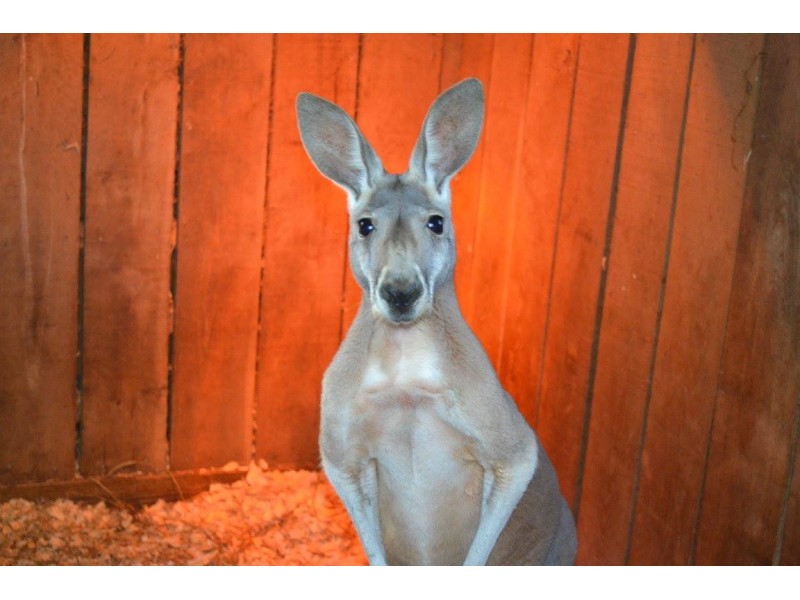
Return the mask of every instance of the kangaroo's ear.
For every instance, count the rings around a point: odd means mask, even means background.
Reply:
[[[482,85],[478,79],[467,79],[443,92],[434,102],[427,115],[410,161],[409,170],[421,179],[430,183],[440,192],[449,181],[467,162],[476,148],[483,121],[484,105],[484,97]]]
[[[345,189],[354,201],[363,194],[383,171],[381,162],[352,119],[338,106],[320,97],[306,93],[300,93],[297,98],[296,105],[299,129],[303,144],[309,156],[321,173]]]

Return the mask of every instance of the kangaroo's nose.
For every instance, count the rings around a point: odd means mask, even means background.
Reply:
[[[381,298],[395,310],[400,313],[404,313],[408,311],[422,294],[422,286],[417,281],[384,282],[379,291]]]

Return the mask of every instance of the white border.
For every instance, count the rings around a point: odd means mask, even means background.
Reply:
[[[8,567],[2,567],[3,587],[14,596],[37,597],[86,600],[116,598],[208,598],[216,600],[231,598],[311,598],[318,600],[397,598],[492,599],[505,598],[542,598],[546,599],[612,597],[616,600],[674,600],[678,598],[787,598],[796,593],[800,567],[548,567],[441,568],[433,567],[386,568],[349,567]]]
[[[777,32],[792,24],[787,14],[789,2],[774,0],[745,1],[739,0],[672,0],[668,2],[649,2],[642,0],[398,0],[232,0],[216,1],[139,0],[135,2],[114,2],[94,0],[28,0],[24,2],[10,2],[4,7],[0,30],[8,32],[386,32]]]

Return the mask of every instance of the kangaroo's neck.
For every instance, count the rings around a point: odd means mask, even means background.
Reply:
[[[428,317],[444,326],[451,328],[457,328],[466,325],[462,315],[455,291],[454,281],[450,280],[440,286],[436,291],[431,312]]]

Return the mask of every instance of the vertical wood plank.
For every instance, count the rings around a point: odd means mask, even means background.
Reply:
[[[362,39],[356,119],[360,129],[380,158],[386,171],[392,173],[404,173],[429,106],[438,94],[442,51],[442,36],[437,34],[365,34]],[[344,331],[348,329],[361,303],[361,290],[348,268],[344,290]]]
[[[78,262],[80,227],[80,183],[83,57],[82,35],[4,35],[0,37],[0,243],[0,441],[0,483],[30,479],[67,478],[74,474],[75,442],[75,393],[77,332]]]
[[[272,35],[210,35],[198,34],[185,37],[184,83],[175,316],[175,344],[171,466],[175,469],[218,466],[232,460],[247,462],[252,455],[256,350],[266,168],[272,52]]]
[[[177,95],[178,36],[171,35],[98,35],[91,38],[86,208],[84,327],[83,432],[81,470],[83,474],[103,474],[121,462],[135,461],[142,471],[166,467],[166,434],[170,264]]]
[[[496,368],[499,362],[505,298],[514,228],[514,217],[524,200],[520,193],[523,138],[525,123],[533,36],[529,34],[499,34],[495,36],[489,85],[486,88],[486,116],[483,134],[484,142],[477,224],[475,231],[471,289],[465,290],[461,302],[465,316]]]
[[[637,564],[685,564],[689,563],[722,346],[743,193],[746,159],[751,139],[755,99],[752,86],[758,71],[757,60],[764,36],[704,35],[697,38],[668,271],[662,318],[655,365],[629,562]]]
[[[481,135],[476,149],[471,159],[459,174],[455,176],[451,182],[452,212],[457,243],[456,248],[457,256],[455,276],[455,283],[458,297],[467,297],[472,287],[474,250],[477,225],[485,135]],[[445,34],[443,40],[440,92],[469,77],[476,77],[481,81],[485,89],[490,84],[493,52],[495,35],[489,34]]]
[[[513,242],[510,252],[499,375],[502,381],[530,424],[536,426],[536,394],[541,366],[544,332],[563,177],[568,129],[574,89],[579,35],[535,34],[527,104],[522,109],[526,114],[521,153],[518,188],[518,204],[513,223]]]
[[[281,35],[276,38],[275,78],[270,150],[265,263],[261,311],[261,333],[258,364],[256,453],[273,467],[316,468],[319,464],[318,448],[319,404],[322,377],[338,346],[341,323],[340,291],[344,276],[347,232],[347,217],[344,193],[318,173],[304,152],[298,133],[295,100],[299,92],[311,92],[331,100],[352,115],[355,109],[358,50],[358,35]]]
[[[390,173],[404,173],[429,106],[438,93],[442,51],[442,34],[367,34],[363,37],[359,85],[358,112],[358,124],[383,163],[384,168]]]
[[[619,134],[620,118],[628,57],[629,35],[587,35],[582,37],[566,159],[564,188],[562,194],[558,237],[553,269],[541,382],[537,431],[558,473],[562,491],[573,508],[578,477],[588,384],[607,221]]]
[[[638,35],[624,135],[612,242],[598,354],[578,529],[580,564],[621,564],[625,562],[639,449],[647,398],[654,340],[656,332],[664,262],[672,211],[677,163],[684,118],[693,35]]]
[[[796,404],[800,398],[800,148],[800,113],[797,102],[800,97],[800,36],[768,35],[761,89],[743,208],[719,387],[716,404],[695,558],[698,564],[771,564],[775,558],[781,512],[792,450]],[[749,138],[743,140],[747,152]]]

